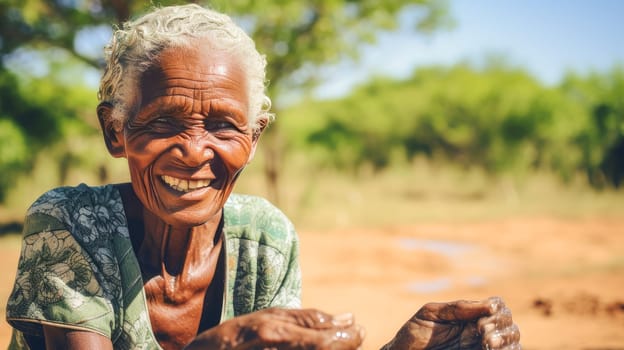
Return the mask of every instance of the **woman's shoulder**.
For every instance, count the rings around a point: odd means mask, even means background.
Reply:
[[[250,210],[277,211],[282,212],[268,200],[262,197],[253,195],[246,194],[232,193],[226,202],[225,207],[226,209],[245,210]]]
[[[85,184],[81,184],[77,186],[67,186],[54,188],[46,192],[33,202],[26,214],[25,225],[25,235],[31,231],[35,232],[41,229],[37,223],[40,222],[48,226],[48,229],[62,228],[70,230],[74,223],[81,220],[85,215],[91,216],[99,212],[103,212],[103,214],[123,213],[123,205],[119,195],[115,188],[111,185],[99,186],[89,186]],[[51,227],[53,222],[57,222],[61,227]]]
[[[90,186],[82,183],[76,186],[65,186],[52,189],[44,193],[35,200],[29,209],[29,213],[35,211],[44,211],[52,206],[61,204],[70,205],[93,205],[93,204],[110,202],[112,198],[115,201],[120,197],[112,185],[96,186]]]
[[[225,216],[231,223],[240,224],[248,224],[254,222],[261,223],[272,223],[285,228],[289,228],[292,224],[286,215],[278,208],[265,198],[253,195],[239,194],[231,194],[224,207]],[[256,221],[262,218],[267,219],[260,222]]]
[[[254,240],[266,245],[272,246],[281,250],[292,245],[297,239],[296,233],[293,224],[285,214],[278,208],[265,198],[251,195],[237,194],[232,194],[229,198],[224,207],[225,230],[230,237],[252,240]]]

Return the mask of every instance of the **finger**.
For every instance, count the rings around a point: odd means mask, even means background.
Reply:
[[[244,343],[239,345],[238,349],[243,350],[260,348],[299,349],[338,350],[354,349],[358,348],[362,343],[364,336],[363,328],[358,325],[353,325],[349,327],[336,327],[329,329],[318,329],[302,327],[292,323],[275,323],[265,324],[255,330],[253,336],[247,335]]]
[[[332,315],[332,320],[331,322],[334,326],[339,327],[347,327],[352,325],[355,324],[355,320],[353,314],[349,313],[345,313],[333,316]]]
[[[281,321],[297,324],[302,327],[317,329],[329,329],[335,327],[349,327],[355,323],[354,316],[349,313],[342,314],[334,316],[316,309],[273,309],[272,316],[278,316]]]
[[[485,334],[482,341],[483,345],[485,349],[502,349],[513,348],[516,344],[519,345],[520,336],[520,332],[518,326],[514,324],[502,330],[494,330]]]
[[[358,325],[354,325],[353,327],[347,328],[352,331],[339,330],[333,333],[332,340],[329,347],[331,350],[348,349],[353,349],[354,345],[359,350],[365,337],[365,329]]]
[[[489,303],[490,309],[490,314],[494,314],[498,312],[504,308],[506,308],[506,306],[502,298],[501,298],[497,296],[492,296],[494,297],[489,297],[488,299],[484,300],[484,302]]]
[[[488,300],[482,301],[469,301],[461,300],[447,303],[429,303],[423,306],[417,313],[415,317],[419,319],[436,322],[447,322],[468,321],[475,320],[482,317],[490,315],[492,308],[491,304]]]
[[[513,323],[512,315],[510,309],[505,307],[493,315],[485,317],[480,318],[478,321],[478,329],[480,334],[485,334],[491,331],[496,329],[500,330],[508,327],[512,325]]]

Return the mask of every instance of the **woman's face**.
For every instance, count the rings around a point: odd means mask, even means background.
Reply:
[[[194,226],[206,222],[219,213],[232,190],[238,175],[250,159],[256,145],[248,121],[248,102],[246,78],[240,63],[223,51],[217,51],[199,43],[190,48],[174,48],[163,51],[157,64],[143,74],[139,82],[139,94],[136,98],[136,106],[123,131],[124,149],[129,166],[134,191],[146,208],[169,224],[180,226]]]

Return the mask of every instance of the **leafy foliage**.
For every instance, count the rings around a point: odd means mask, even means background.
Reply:
[[[59,120],[55,119],[52,111],[37,103],[27,100],[16,89],[17,84],[16,77],[8,71],[0,71],[0,171],[3,175],[0,181],[0,199],[4,197],[6,190],[19,174],[29,169],[33,159],[33,155],[49,140],[50,135],[57,133],[60,127]]]
[[[72,81],[62,84],[54,74],[41,78],[23,79],[19,81],[13,72],[6,70],[0,70],[0,171],[2,175],[0,179],[0,200],[4,198],[6,192],[19,176],[27,173],[31,170],[38,153],[49,148],[53,145],[64,141],[72,135],[88,135],[95,133],[94,125],[86,120],[91,114],[94,107],[94,91]],[[68,148],[62,153],[66,155],[72,152],[79,152],[83,150],[73,150]]]
[[[581,127],[574,136],[574,145],[579,150],[580,156],[579,168],[583,169],[587,174],[590,183],[597,187],[603,187],[609,184],[620,186],[624,179],[624,68],[620,67],[613,70],[607,74],[593,74],[584,79],[574,75],[568,76],[561,85],[561,92],[577,105]]]
[[[346,98],[333,101],[309,101],[288,111],[296,121],[287,126],[293,137],[301,141],[295,144],[300,152],[312,149],[318,164],[353,171],[367,164],[378,170],[393,165],[398,153],[408,160],[421,155],[470,167],[478,166],[493,174],[507,173],[519,175],[529,170],[544,169],[559,173],[564,181],[570,181],[579,171],[587,174],[589,183],[598,188],[610,185],[618,187],[624,178],[624,109],[624,81],[621,68],[587,77],[570,76],[557,88],[544,87],[524,71],[495,65],[479,70],[466,65],[460,65],[450,68],[427,68],[416,70],[411,78],[401,81],[377,79],[361,87]]]

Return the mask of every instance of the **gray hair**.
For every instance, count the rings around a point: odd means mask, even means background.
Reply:
[[[98,98],[100,102],[107,102],[113,105],[113,112],[108,120],[104,121],[107,126],[111,126],[118,130],[125,124],[130,113],[132,99],[135,95],[134,89],[138,89],[138,78],[152,65],[163,50],[174,46],[183,47],[191,45],[190,38],[209,38],[211,44],[232,53],[242,65],[247,78],[249,105],[249,125],[255,133],[274,119],[274,114],[270,112],[271,100],[266,94],[265,76],[266,58],[258,52],[252,39],[228,16],[195,4],[180,6],[171,6],[159,8],[133,21],[126,22],[114,32],[111,40],[105,48],[105,69],[99,87]]]

